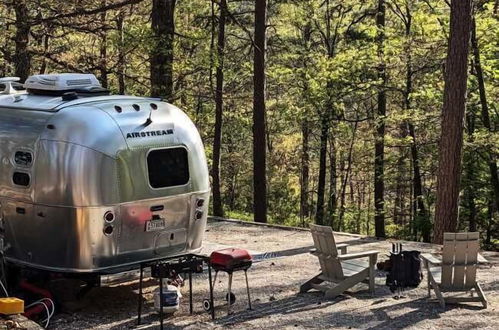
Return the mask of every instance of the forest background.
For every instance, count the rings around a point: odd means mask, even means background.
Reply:
[[[70,2],[53,0],[4,0],[0,5],[0,76],[19,76],[23,81],[28,75],[59,72],[91,72],[114,93],[162,97],[187,112],[199,129],[205,144],[213,186],[212,213],[219,216],[249,220],[254,220],[255,195],[264,197],[265,205],[257,210],[256,221],[305,227],[310,222],[330,225],[337,231],[375,235],[375,224],[382,224],[383,236],[431,241],[436,201],[437,170],[445,69],[449,34],[450,3],[444,0],[272,0],[266,1],[234,0],[84,0]],[[499,152],[499,0],[474,2],[471,28],[458,229],[482,232],[483,246],[497,250],[499,190],[497,159]],[[255,52],[263,53],[264,63],[255,62]],[[265,146],[255,151],[255,135]],[[255,117],[255,108],[262,106],[261,117]],[[255,126],[255,118],[264,125]]]

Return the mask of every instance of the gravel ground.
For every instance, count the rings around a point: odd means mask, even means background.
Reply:
[[[306,231],[281,229],[234,222],[211,221],[206,233],[204,252],[224,247],[239,247],[249,249],[255,257],[256,261],[248,273],[254,310],[248,310],[244,277],[243,273],[234,273],[233,291],[237,298],[232,308],[233,313],[228,316],[224,301],[227,279],[225,274],[219,275],[215,288],[216,320],[212,322],[209,315],[202,308],[202,300],[208,296],[208,283],[206,273],[194,276],[194,315],[188,315],[188,285],[182,288],[183,297],[180,310],[173,316],[165,320],[165,329],[185,328],[190,329],[245,328],[285,328],[391,329],[404,328],[433,329],[437,328],[476,329],[499,329],[499,284],[498,277],[499,253],[487,252],[482,253],[491,263],[479,267],[478,278],[489,301],[489,307],[485,310],[477,303],[449,306],[442,310],[439,305],[426,299],[426,278],[419,288],[405,291],[402,298],[396,299],[384,284],[384,273],[377,273],[375,298],[371,296],[363,284],[358,285],[354,290],[332,300],[326,300],[321,293],[312,291],[304,294],[298,294],[299,286],[320,271],[317,259],[306,252],[313,246],[310,233]],[[144,317],[141,327],[136,325],[138,282],[134,281],[111,287],[93,289],[83,300],[79,311],[71,313],[62,313],[54,317],[50,329],[159,329],[158,317],[153,308],[152,292],[157,286],[156,280],[145,280]],[[337,234],[335,238],[339,242],[350,243],[349,252],[375,249],[381,252],[378,259],[385,259],[385,255],[391,248],[390,241],[380,241],[362,236]],[[404,242],[404,249],[415,249],[426,252],[436,251],[437,246],[422,243]]]

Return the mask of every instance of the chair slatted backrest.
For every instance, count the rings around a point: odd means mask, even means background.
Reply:
[[[461,289],[465,290],[473,287],[476,281],[476,273],[479,243],[479,232],[468,232],[466,233],[444,233],[444,239],[442,261],[442,280],[441,284],[442,288],[457,290]]]
[[[311,224],[310,228],[320,265],[321,266],[322,274],[331,279],[343,279],[343,274],[342,267],[340,262],[337,258],[338,254],[332,228],[327,226],[323,226]]]

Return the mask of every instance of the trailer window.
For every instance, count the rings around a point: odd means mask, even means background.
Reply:
[[[147,157],[149,180],[151,187],[156,188],[160,188],[183,185],[189,181],[189,175],[187,154],[187,150],[184,148],[167,148],[169,149],[151,150]]]

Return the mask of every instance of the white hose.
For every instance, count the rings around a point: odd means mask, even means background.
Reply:
[[[40,302],[40,304],[42,304],[45,308],[48,316],[47,319],[41,321],[44,322],[45,322],[45,324],[44,328],[47,328],[49,324],[50,320],[50,312],[47,305],[43,302]]]
[[[49,324],[51,317],[54,315],[55,311],[55,306],[53,301],[49,298],[43,298],[39,300],[38,300],[27,306],[26,305],[26,309],[36,305],[39,304],[43,305],[47,313],[47,318],[42,320],[41,322],[45,322],[45,323],[44,327],[47,328]],[[49,309],[47,305],[44,301],[49,301],[51,305],[51,312]]]
[[[52,299],[48,298],[47,299],[46,297],[39,300],[40,301],[45,301],[45,300],[50,302],[52,309],[51,313],[50,314],[50,318],[54,315],[55,311],[55,305]]]
[[[0,284],[4,292],[6,297],[9,297],[9,295],[2,281],[0,279]]]

